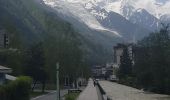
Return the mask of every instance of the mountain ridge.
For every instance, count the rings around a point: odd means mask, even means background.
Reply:
[[[161,2],[157,0],[143,0],[145,1],[137,0],[56,0],[43,0],[45,3],[53,8],[57,7],[56,2],[57,2],[61,4],[64,3],[69,3],[66,5],[81,5],[85,10],[89,11],[89,15],[92,15],[96,17],[96,16],[102,18],[100,19],[104,19],[106,18],[108,13],[113,12],[120,14],[122,16],[131,22],[131,23],[136,24],[146,29],[151,31],[155,31],[159,30],[160,26],[162,19],[161,21],[162,16],[167,15],[170,13],[166,8],[169,8],[170,10],[170,1],[166,0]],[[91,23],[90,23],[87,25],[95,25]],[[104,13],[101,11],[105,10],[105,12]],[[109,28],[105,27],[103,27],[107,29]],[[100,25],[95,24],[98,26]],[[149,5],[151,6],[146,6]],[[94,18],[93,21],[95,20]],[[97,23],[96,20],[95,22]],[[89,18],[91,18],[90,16]],[[88,21],[87,19],[86,21]],[[102,26],[101,24],[100,26]]]

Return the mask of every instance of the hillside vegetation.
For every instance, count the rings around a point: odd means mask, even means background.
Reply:
[[[28,56],[26,52],[33,46],[40,43],[42,44],[42,50],[45,61],[44,63],[45,69],[48,73],[50,80],[54,80],[55,78],[55,74],[56,62],[60,62],[61,69],[61,77],[64,77],[66,75],[76,77],[80,75],[80,72],[88,72],[88,68],[86,66],[83,59],[84,59],[83,54],[81,47],[81,42],[78,37],[80,35],[76,32],[74,30],[70,24],[58,17],[55,13],[47,11],[47,9],[43,9],[43,7],[42,6],[37,4],[34,0],[0,0],[0,29],[5,29],[6,31],[9,35],[10,39],[10,43],[9,48],[11,48],[15,49],[15,51],[7,50],[1,50],[0,57],[0,64],[8,67],[13,68],[13,74],[17,75],[26,74],[24,73],[25,67],[25,62],[29,55]]]

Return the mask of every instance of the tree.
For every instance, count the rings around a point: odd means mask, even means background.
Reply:
[[[120,65],[118,71],[118,77],[119,79],[123,79],[131,75],[132,73],[132,61],[129,55],[128,48],[126,47],[124,47],[123,53],[120,60]]]
[[[50,82],[53,83],[54,83],[56,78],[54,77],[56,76],[55,74],[56,62],[59,62],[60,64],[60,80],[61,84],[64,83],[65,76],[69,78],[69,83],[71,83],[75,81],[78,77],[82,76],[82,72],[84,77],[88,77],[88,72],[89,70],[85,63],[87,63],[84,58],[85,58],[84,49],[79,38],[79,35],[75,33],[73,29],[72,30],[70,25],[70,28],[66,28],[65,26],[65,30],[67,34],[55,34],[58,36],[53,36],[47,37],[45,44],[45,49],[46,65],[46,70],[48,70],[51,79]],[[84,74],[85,73],[87,74]]]
[[[156,92],[163,93],[170,93],[170,73],[169,75],[170,67],[170,60],[169,62],[170,54],[170,41],[168,27],[163,26],[165,27],[159,31],[161,32],[156,32],[151,34],[147,37],[146,37],[137,44],[137,51],[135,55],[135,71],[137,78],[137,82],[140,87],[148,89]]]
[[[42,92],[44,92],[45,85],[47,77],[47,74],[45,70],[45,60],[44,56],[43,47],[42,43],[37,43],[39,44],[36,44],[30,47],[30,49],[28,49],[25,55],[25,56],[27,59],[26,58],[25,74],[31,76],[33,78],[33,82],[34,84],[32,88],[33,91],[34,89],[34,88],[37,82],[38,81],[42,83]]]

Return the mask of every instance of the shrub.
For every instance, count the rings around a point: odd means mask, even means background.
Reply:
[[[25,77],[23,76],[18,78],[14,81],[10,82],[10,83],[0,87],[0,96],[1,100],[29,100],[30,98],[31,81],[32,80],[28,77]]]
[[[80,93],[71,93],[65,96],[65,100],[76,100],[79,94]]]
[[[72,96],[68,96],[67,95],[66,100],[74,100],[76,99]]]

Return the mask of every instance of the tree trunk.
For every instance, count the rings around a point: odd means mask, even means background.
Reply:
[[[46,81],[42,82],[42,92],[44,93],[45,92],[44,89],[45,91],[46,82],[44,82]]]
[[[33,84],[32,91],[34,91],[35,86],[37,82],[37,80],[35,80]]]

